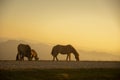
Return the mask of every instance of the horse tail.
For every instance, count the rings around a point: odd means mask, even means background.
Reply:
[[[51,51],[52,56],[56,56],[56,47],[55,45],[52,49],[52,53]]]
[[[54,56],[54,47],[51,52],[51,55]]]
[[[57,45],[52,48],[52,52],[51,53],[53,57],[56,57],[58,55],[59,51],[59,45]]]

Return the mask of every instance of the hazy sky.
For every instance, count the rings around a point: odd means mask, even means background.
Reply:
[[[71,44],[80,49],[107,52],[120,55],[120,1],[118,0],[0,0],[0,37],[4,37],[14,39],[32,40],[46,43],[59,44]]]

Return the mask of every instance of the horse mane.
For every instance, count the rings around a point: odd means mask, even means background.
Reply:
[[[69,49],[72,49],[72,53],[76,56],[79,56],[78,52],[76,50],[73,46],[69,44],[70,45],[66,45],[71,48]]]

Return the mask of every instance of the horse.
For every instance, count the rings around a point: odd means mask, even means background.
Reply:
[[[31,47],[29,45],[25,44],[19,44],[17,48],[18,52],[16,57],[16,61],[23,61],[25,56],[26,57],[27,57],[30,62],[32,60],[31,53]]]
[[[39,58],[36,51],[33,49],[31,49],[31,56],[33,60],[33,57],[36,61],[40,59]]]
[[[75,57],[76,61],[79,61],[79,54],[78,53],[72,45],[56,45],[52,48],[52,52],[51,53],[53,57],[53,61],[55,61],[55,59],[58,61],[57,55],[60,53],[63,54],[67,54],[66,61],[68,61],[68,58],[70,62],[71,60],[71,54],[72,52]]]

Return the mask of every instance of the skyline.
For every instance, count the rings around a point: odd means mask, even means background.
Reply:
[[[31,40],[45,43],[56,44],[71,44],[76,47],[80,49],[81,48],[85,50],[91,50],[95,51],[108,52],[113,54],[120,55],[120,14],[120,1],[118,0],[113,0],[109,1],[105,0],[98,1],[100,0],[90,0],[92,1],[86,0],[63,0],[65,1],[59,0],[50,0],[52,1],[46,0],[35,0],[37,1],[29,0],[22,0],[20,1],[16,0],[8,1],[10,0],[6,0],[2,2],[1,1],[0,9],[2,13],[0,15],[1,19],[0,20],[1,24],[0,31],[0,38],[4,37],[7,38],[15,39],[20,40]]]

